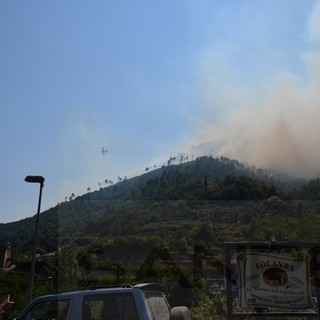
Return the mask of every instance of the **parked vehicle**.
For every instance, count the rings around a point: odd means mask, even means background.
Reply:
[[[171,308],[164,294],[164,286],[157,284],[141,284],[133,286],[127,285],[122,286],[71,291],[62,293],[38,297],[27,306],[15,320],[30,320],[35,319],[40,320],[142,320],[191,320],[190,312],[187,307],[177,307]]]

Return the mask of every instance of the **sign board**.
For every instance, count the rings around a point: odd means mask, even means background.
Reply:
[[[310,259],[308,255],[300,252],[296,258],[272,254],[253,252],[246,252],[237,255],[237,261],[240,279],[240,307],[245,310],[255,307],[265,307],[279,309],[307,309],[312,307],[310,284],[310,280],[309,263]]]

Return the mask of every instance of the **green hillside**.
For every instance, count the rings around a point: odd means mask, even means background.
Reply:
[[[59,242],[69,239],[77,240],[81,238],[150,235],[163,237],[162,232],[169,236],[167,229],[175,231],[183,226],[193,231],[204,220],[209,219],[214,224],[226,222],[231,223],[237,223],[239,217],[246,220],[268,213],[274,214],[270,207],[285,207],[285,212],[293,210],[294,205],[282,202],[289,197],[289,192],[295,189],[301,185],[301,181],[295,181],[268,171],[243,165],[237,161],[224,158],[203,157],[194,161],[168,166],[148,172],[138,177],[124,180],[114,185],[80,196],[41,213],[40,228],[40,251],[47,252],[55,250]],[[35,221],[35,216],[19,221],[6,224],[0,224],[0,243],[10,242],[15,249],[15,253],[29,253],[32,247]],[[305,186],[302,192],[307,192]],[[241,201],[237,205],[234,201]],[[242,201],[249,201],[248,205]]]
[[[164,167],[131,179],[126,179],[114,185],[80,196],[41,213],[40,228],[40,252],[49,252],[55,250],[59,242],[72,239],[79,242],[97,237],[140,236],[154,235],[166,239],[178,230],[187,228],[189,236],[205,221],[210,221],[213,226],[219,225],[219,236],[212,227],[210,231],[220,241],[232,240],[231,234],[241,232],[236,238],[243,240],[266,240],[267,235],[254,236],[238,230],[250,226],[250,222],[256,218],[267,219],[271,216],[278,219],[289,218],[294,219],[296,213],[308,209],[305,214],[315,213],[315,208],[310,208],[310,203],[301,205],[302,200],[318,200],[320,185],[318,179],[308,183],[291,179],[266,170],[256,169],[227,158],[202,157],[194,161]],[[35,221],[35,216],[19,221],[0,225],[0,243],[11,243],[16,253],[29,253],[32,247]],[[233,224],[233,233],[223,232],[222,223]]]

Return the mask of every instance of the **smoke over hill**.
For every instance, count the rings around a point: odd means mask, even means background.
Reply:
[[[247,85],[245,81],[241,83],[232,70],[232,64],[215,55],[212,49],[207,52],[203,68],[206,73],[206,80],[202,92],[206,107],[203,112],[210,115],[207,119],[207,123],[199,129],[198,136],[193,140],[192,153],[197,154],[204,154],[208,153],[226,156],[250,163],[260,167],[265,167],[283,171],[297,177],[316,177],[320,172],[320,149],[319,145],[320,141],[320,32],[320,2],[317,2],[312,13],[307,22],[305,40],[308,45],[308,52],[299,52],[301,65],[300,70],[295,71],[279,70],[267,79],[258,79],[256,84]],[[219,105],[228,109],[227,115],[219,113]],[[215,61],[221,62],[219,66]]]

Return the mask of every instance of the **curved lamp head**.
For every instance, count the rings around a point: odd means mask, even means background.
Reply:
[[[45,180],[45,178],[41,176],[26,176],[25,181],[29,183],[38,183],[43,184]]]

